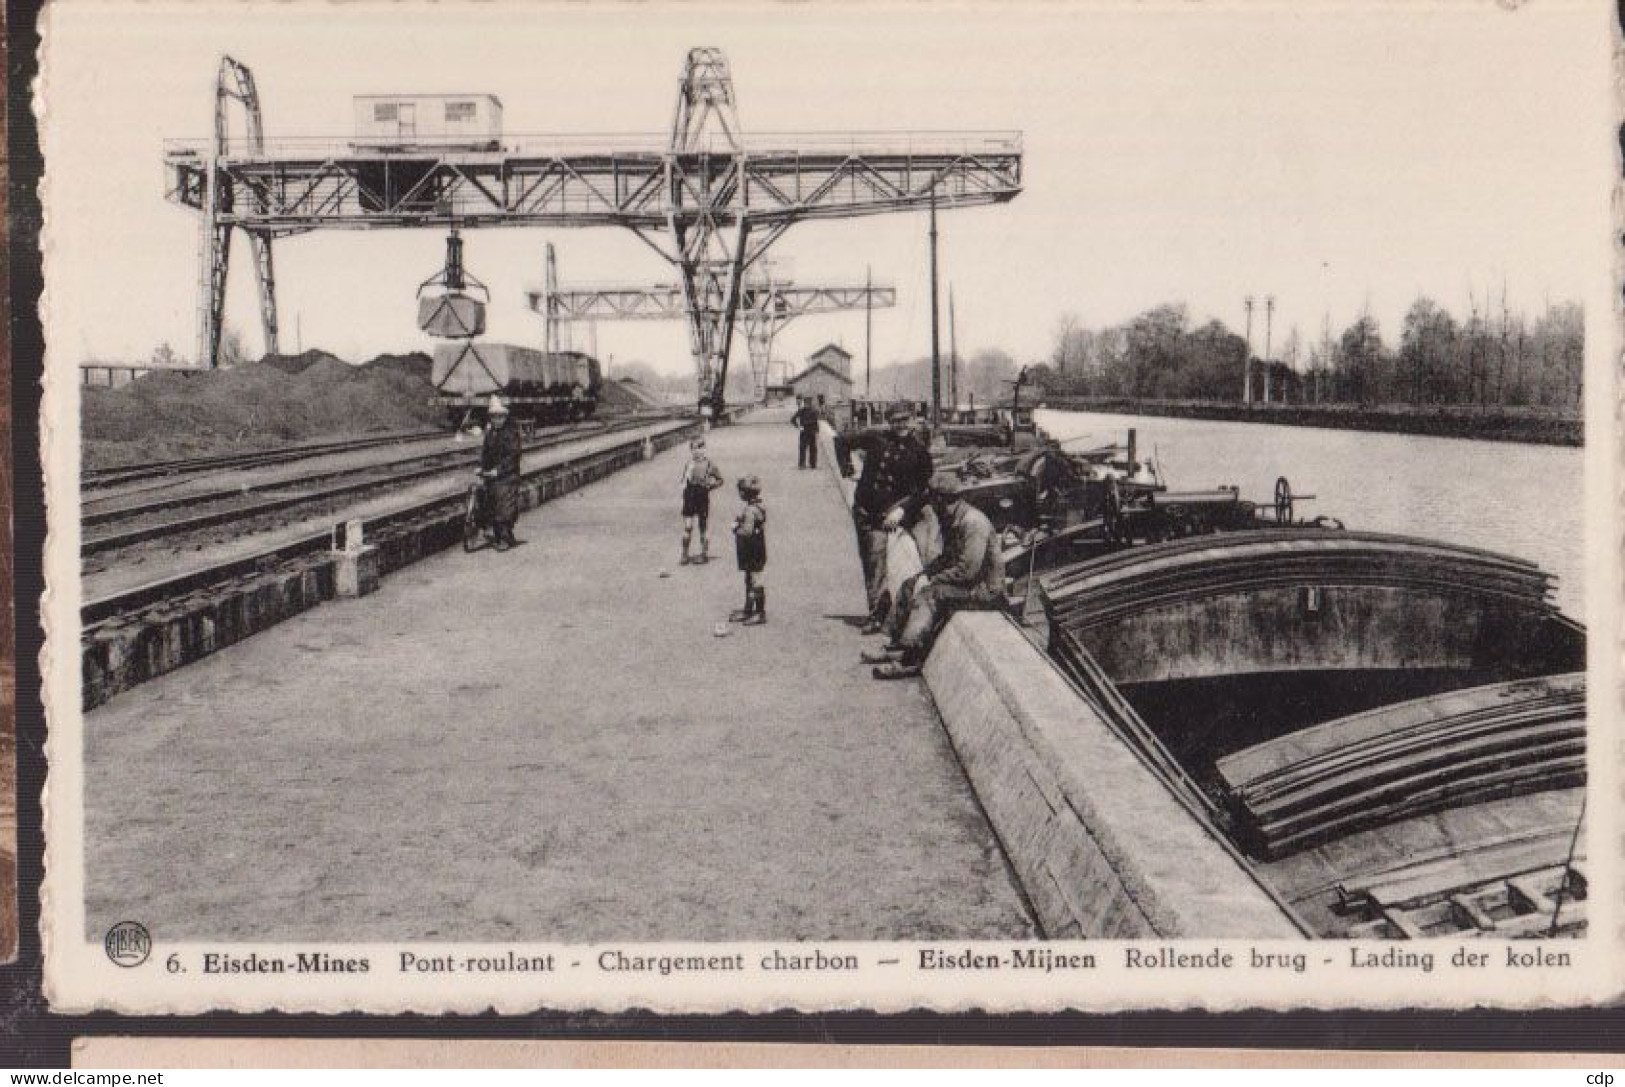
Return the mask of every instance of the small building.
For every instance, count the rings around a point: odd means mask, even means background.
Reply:
[[[502,105],[498,96],[487,94],[390,95],[362,95],[354,97],[354,144],[358,147],[382,149],[425,147],[500,150],[502,130]]]
[[[837,344],[828,343],[808,357],[809,366],[823,364],[844,377],[850,382],[852,355]]]
[[[850,398],[852,381],[847,375],[822,362],[813,362],[799,374],[789,379],[788,384],[791,394],[797,398],[810,398],[816,401],[821,396],[827,404],[841,403]]]

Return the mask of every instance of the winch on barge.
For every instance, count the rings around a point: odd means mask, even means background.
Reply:
[[[1306,935],[1336,938],[1543,937],[1584,931],[1585,630],[1552,604],[1553,579],[1530,562],[1437,541],[1348,530],[1328,518],[1300,520],[1301,496],[1283,478],[1269,503],[1248,502],[1232,487],[1176,493],[1136,454],[1132,443],[1076,454],[1051,441],[1023,454],[973,457],[959,465],[966,495],[1005,528],[1013,610],[1076,695],[1235,859]]]

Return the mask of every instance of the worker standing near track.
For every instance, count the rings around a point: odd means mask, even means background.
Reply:
[[[861,451],[865,461],[853,497],[853,516],[858,539],[867,596],[868,612],[864,634],[881,633],[890,603],[887,587],[888,511],[900,500],[920,495],[930,483],[933,470],[932,456],[911,433],[913,412],[900,404],[887,412],[888,431],[861,434],[846,440],[837,435],[837,453],[843,477],[853,474],[849,451]]]
[[[519,485],[521,473],[522,439],[518,427],[511,423],[507,404],[499,396],[492,396],[488,405],[488,424],[484,433],[480,459],[480,474],[485,483],[491,511],[492,533],[496,550],[504,551],[521,543],[514,535],[514,525],[519,512]]]
[[[710,492],[723,484],[723,477],[706,452],[706,443],[704,437],[696,437],[690,441],[691,460],[684,466],[681,478],[683,531],[680,565],[695,563],[703,564],[709,562],[708,524]],[[695,558],[690,557],[691,542],[697,528],[701,553]]]

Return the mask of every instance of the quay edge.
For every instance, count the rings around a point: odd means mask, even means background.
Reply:
[[[1084,703],[1030,640],[1006,616],[988,612],[957,614],[942,631],[923,674],[940,719],[1045,933],[1050,939],[1234,938],[1299,939],[1304,936],[1285,911]]]

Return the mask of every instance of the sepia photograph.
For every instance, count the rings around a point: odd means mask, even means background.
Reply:
[[[48,481],[46,996],[62,1011],[994,1008],[1583,1006],[1621,993],[1617,299],[1613,261],[1612,12],[1607,4],[1012,4],[152,4],[75,0],[45,10],[36,105],[44,159],[45,458]]]

